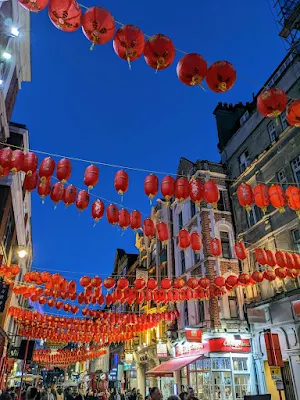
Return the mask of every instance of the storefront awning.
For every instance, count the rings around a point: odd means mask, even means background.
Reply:
[[[198,359],[204,355],[198,355],[183,357],[174,358],[165,362],[146,372],[147,377],[148,376],[157,377],[173,377],[173,372],[177,371]]]

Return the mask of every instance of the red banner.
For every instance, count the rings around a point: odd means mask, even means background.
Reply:
[[[202,343],[202,330],[200,329],[186,329],[185,332],[186,336],[186,340],[189,342],[193,342]]]
[[[209,339],[209,346],[210,352],[251,352],[251,344],[249,339],[243,339],[239,340],[223,338],[218,338],[214,339]]]

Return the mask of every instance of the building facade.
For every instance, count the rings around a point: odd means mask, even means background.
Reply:
[[[261,182],[269,186],[278,182],[284,189],[288,186],[295,185],[300,186],[300,141],[299,128],[288,126],[284,111],[277,119],[264,117],[258,113],[256,106],[256,97],[250,103],[233,105],[219,103],[214,112],[217,124],[221,158],[230,179],[230,194],[237,238],[244,241],[249,255],[242,263],[243,272],[251,273],[256,270],[263,271],[264,267],[257,263],[254,253],[255,248],[300,252],[300,231],[299,220],[294,212],[287,207],[283,213],[269,206],[265,215],[255,204],[248,213],[238,204],[237,189],[241,183],[249,183],[252,187]],[[300,339],[299,306],[297,307],[300,298],[299,279],[294,280],[289,278],[277,279],[271,283],[265,281],[247,288],[246,299],[248,314],[253,336],[253,348],[258,379],[259,393],[272,392],[272,398],[279,399],[276,383],[284,390],[287,400],[300,399],[300,385],[298,377],[300,376]],[[286,55],[263,87],[278,87],[286,92],[290,101],[299,98],[300,70],[300,60],[298,51],[296,47]],[[278,336],[283,359],[280,371],[281,378],[275,379],[269,368],[267,353],[264,343],[264,336],[266,329]],[[262,319],[257,319],[257,314]]]

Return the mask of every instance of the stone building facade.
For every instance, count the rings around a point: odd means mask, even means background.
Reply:
[[[286,120],[284,111],[277,119],[265,118],[256,111],[256,96],[250,103],[233,105],[219,103],[214,111],[217,125],[221,158],[230,179],[230,195],[237,238],[244,241],[248,251],[248,257],[242,264],[244,272],[251,273],[255,270],[263,271],[264,267],[257,263],[254,253],[255,248],[290,251],[300,251],[300,229],[299,220],[294,212],[286,207],[284,214],[269,206],[265,215],[254,204],[249,214],[239,205],[237,197],[237,188],[244,181],[253,187],[259,183],[270,185],[277,182],[285,188],[290,185],[300,186],[300,141],[299,128],[289,126]],[[294,303],[300,300],[299,280],[277,279],[272,284],[265,282],[249,287],[246,292],[247,309],[265,310],[265,316],[261,324],[249,320],[253,335],[253,342],[260,393],[271,392],[275,399],[279,398],[275,383],[271,378],[270,370],[268,367],[266,351],[262,347],[264,328],[279,335],[284,364],[281,370],[285,394],[288,400],[300,399],[300,385],[296,377],[300,375],[300,365],[298,361],[300,356],[300,316],[294,311]],[[269,78],[264,87],[279,87],[287,93],[290,102],[300,97],[300,57],[297,48],[289,52]]]

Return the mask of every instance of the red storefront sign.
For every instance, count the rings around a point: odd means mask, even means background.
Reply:
[[[201,343],[192,343],[188,342],[182,345],[177,345],[175,348],[175,357],[189,356],[193,355],[202,354],[206,351],[207,351],[207,348],[205,349],[203,344]]]
[[[193,342],[202,343],[202,330],[198,329],[185,329],[186,340],[189,342]]]
[[[273,334],[270,332],[265,332],[264,335],[268,361],[269,366],[280,366],[278,367],[284,366],[281,350],[279,338],[278,334]]]
[[[224,338],[217,338],[215,339],[209,339],[209,346],[210,352],[238,352],[236,353],[242,352],[240,353],[247,352],[251,352],[251,346],[250,339],[243,339],[239,340]]]

